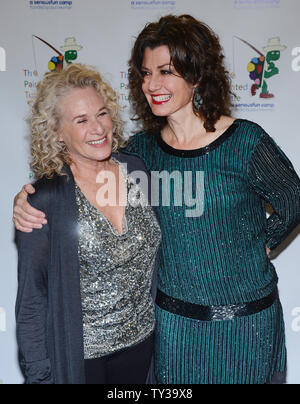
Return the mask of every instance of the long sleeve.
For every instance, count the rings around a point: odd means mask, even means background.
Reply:
[[[282,151],[276,144],[272,138],[265,133],[260,140],[255,149],[252,155],[248,170],[248,178],[251,185],[254,189],[266,202],[270,203],[275,212],[268,218],[266,231],[267,239],[267,246],[271,249],[275,249],[292,231],[300,222],[300,180],[291,163]]]
[[[21,366],[26,378],[26,384],[52,384],[51,366],[47,351],[47,343],[46,330],[47,326],[48,276],[48,256],[49,244],[48,235],[49,231],[48,224],[40,230],[35,230],[31,233],[25,233],[17,232],[18,262],[18,292],[16,306],[17,337],[20,353],[20,358]],[[35,202],[36,198],[31,198],[31,204],[40,209],[41,205]]]

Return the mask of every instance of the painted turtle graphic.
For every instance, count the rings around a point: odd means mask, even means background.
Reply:
[[[66,38],[64,46],[59,47],[64,53],[64,54],[59,51],[54,47],[43,39],[34,35],[32,36],[45,44],[57,53],[57,55],[51,58],[48,64],[48,69],[51,71],[60,71],[67,65],[72,63],[72,61],[76,60],[78,56],[78,51],[82,49],[83,47],[77,44],[75,37]]]
[[[266,55],[262,54],[261,52],[248,42],[240,38],[235,37],[244,43],[257,52],[259,56],[252,59],[251,60],[247,67],[249,74],[250,79],[255,82],[251,87],[251,92],[252,96],[255,96],[258,89],[262,88],[260,98],[272,98],[275,96],[273,94],[269,93],[267,80],[273,76],[279,74],[279,69],[276,67],[274,62],[279,60],[281,55],[281,51],[285,50],[287,46],[281,45],[279,37],[272,38],[268,40],[268,45],[262,49],[266,52]]]

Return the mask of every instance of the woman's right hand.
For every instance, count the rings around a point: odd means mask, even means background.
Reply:
[[[33,229],[41,229],[44,224],[48,224],[44,213],[34,208],[27,202],[27,198],[28,194],[34,194],[36,189],[30,184],[26,184],[22,189],[16,196],[14,199],[13,217],[13,221],[17,230],[28,233],[32,232]]]

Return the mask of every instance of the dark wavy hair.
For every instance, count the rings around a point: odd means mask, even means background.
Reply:
[[[196,87],[195,91],[199,94],[203,102],[199,110],[194,104],[194,113],[204,120],[204,126],[207,131],[215,132],[215,124],[222,115],[231,115],[231,83],[229,75],[224,66],[224,57],[218,36],[205,24],[188,15],[175,16],[169,15],[163,17],[157,22],[147,24],[137,38],[134,45],[129,63],[129,85],[130,91],[129,96],[134,114],[133,120],[141,121],[145,130],[154,132],[162,130],[167,125],[167,117],[154,116],[142,90],[143,77],[141,71],[144,54],[146,48],[154,49],[163,45],[168,46],[174,68],[184,80]]]

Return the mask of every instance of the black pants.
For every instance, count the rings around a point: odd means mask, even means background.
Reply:
[[[134,346],[101,358],[85,360],[85,368],[86,384],[145,384],[150,366],[154,347],[154,337],[153,335],[141,343]]]

